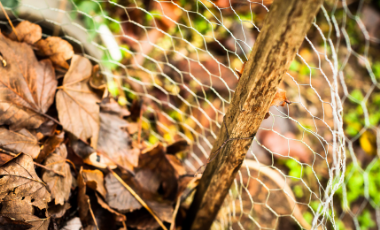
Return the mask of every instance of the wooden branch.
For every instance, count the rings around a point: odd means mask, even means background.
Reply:
[[[212,149],[210,160],[214,158],[207,166],[199,184],[192,204],[187,214],[187,218],[182,229],[209,229],[217,214],[223,202],[252,142],[253,138],[246,139],[255,135],[273,99],[278,86],[289,67],[305,37],[321,5],[324,0],[275,0],[271,7],[264,24],[246,64],[229,108],[224,118],[224,124]],[[224,143],[224,147],[217,151]]]

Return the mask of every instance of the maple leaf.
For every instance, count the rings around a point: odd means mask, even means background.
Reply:
[[[8,37],[14,41],[23,42],[32,45],[36,42],[42,38],[42,30],[40,26],[36,24],[32,23],[28,21],[22,21],[22,22],[18,24],[15,28],[17,35],[17,37],[13,30],[12,33]]]
[[[69,69],[64,78],[63,83],[56,95],[56,105],[59,119],[61,122],[64,129],[73,134],[78,138],[84,141],[91,140],[91,146],[96,149],[99,132],[99,106],[97,103],[99,100],[95,93],[91,91],[88,85],[88,81],[91,75],[92,65],[88,59],[77,55],[74,55]]]
[[[44,164],[48,168],[53,170],[57,172],[61,172],[65,177],[58,175],[52,171],[44,170],[42,176],[43,181],[47,184],[50,190],[52,198],[56,199],[55,200],[55,204],[64,205],[65,201],[68,201],[70,193],[70,190],[72,182],[72,178],[69,164],[65,162],[67,155],[67,150],[65,144],[61,144],[60,146],[56,148],[55,152],[49,155]]]
[[[27,130],[23,129],[18,131],[14,131],[6,129],[7,128],[0,127],[0,147],[16,153],[18,153],[22,152],[27,154],[36,159],[40,152],[40,146],[39,146],[37,138]]]
[[[0,52],[7,64],[6,66],[1,66],[0,71],[0,125],[9,125],[11,129],[19,129],[23,128],[34,129],[38,128],[45,120],[44,114],[48,109],[54,100],[54,95],[57,84],[53,67],[49,60],[36,61],[37,60],[31,47],[25,43],[14,42],[6,38],[0,32]]]
[[[69,67],[67,60],[73,57],[74,53],[73,49],[71,45],[71,44],[59,37],[53,37],[53,36],[45,39],[39,40],[36,44],[35,42],[35,46],[37,49],[37,54],[43,56],[47,56],[53,63],[55,65],[68,69]]]

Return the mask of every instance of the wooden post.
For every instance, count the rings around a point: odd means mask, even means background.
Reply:
[[[204,172],[187,215],[187,218],[182,229],[204,230],[210,228],[223,202],[252,142],[253,137],[256,133],[273,99],[278,86],[289,67],[305,37],[321,5],[324,0],[275,0],[271,6],[263,27],[255,43],[236,90],[229,108],[224,118],[223,124],[210,156],[211,161],[207,166]]]

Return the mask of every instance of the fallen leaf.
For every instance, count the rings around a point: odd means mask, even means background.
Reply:
[[[34,129],[38,128],[45,120],[44,114],[53,102],[57,82],[51,62],[48,60],[37,61],[32,48],[27,44],[12,41],[6,38],[0,32],[0,51],[3,57],[7,61],[7,66],[0,68],[0,99],[0,125],[9,125],[11,129],[19,129],[23,128]]]
[[[37,175],[34,168],[33,160],[28,154],[21,153],[16,157],[12,160],[3,165],[0,169],[0,176],[1,174],[0,183],[0,202],[15,201],[21,200],[29,204],[37,207],[41,210],[47,207],[47,203],[51,201],[51,196],[47,189],[45,184]]]
[[[161,193],[164,198],[173,198],[177,192],[178,186],[178,175],[176,171],[167,156],[173,156],[171,155],[165,155],[163,145],[159,143],[151,148],[146,150],[140,155],[139,160],[139,165],[137,170],[136,168],[136,178],[144,189],[153,193],[157,193],[159,188],[162,190]]]
[[[4,216],[0,216],[0,230],[23,230],[32,228],[32,225],[26,222],[21,220],[17,220]]]
[[[14,220],[25,222],[30,224],[33,226],[29,229],[31,230],[47,230],[49,225],[50,219],[51,218],[40,218],[34,215],[33,214],[33,207],[25,200],[8,200],[2,202],[2,207],[0,213],[0,215],[5,216]]]
[[[189,146],[188,142],[185,140],[180,140],[166,147],[166,153],[169,154],[173,154],[173,155],[186,150]]]
[[[49,154],[50,154],[55,151],[57,147],[61,144],[64,139],[64,132],[60,132],[60,133],[53,136],[51,136],[46,139],[41,147],[41,148],[40,155],[39,153],[37,160],[36,158],[36,162],[43,162]]]
[[[103,99],[102,100],[100,104],[100,109],[102,112],[106,112],[112,114],[118,115],[119,117],[123,117],[131,115],[130,114],[130,113],[127,109],[120,106],[118,102],[113,99],[113,98],[108,97]]]
[[[84,226],[85,224],[83,223],[87,223],[87,218],[89,214],[90,209],[89,202],[89,197],[90,196],[86,195],[86,184],[82,174],[83,169],[82,166],[77,177],[78,191],[78,200],[79,216],[81,221]]]
[[[64,78],[63,83],[56,95],[56,104],[58,115],[64,129],[65,130],[75,135],[76,137],[85,141],[91,140],[91,146],[96,149],[99,132],[99,107],[97,103],[98,101],[96,94],[91,91],[88,85],[88,81],[91,74],[92,67],[90,61],[86,58],[76,55],[74,55],[69,69]]]
[[[88,170],[84,169],[83,171],[82,169],[82,175],[87,186],[89,187],[95,191],[99,192],[103,197],[106,197],[107,192],[104,186],[104,180],[103,173],[99,170]]]
[[[89,81],[90,86],[95,89],[99,90],[103,90],[106,89],[106,76],[104,76],[101,72],[99,65],[95,65],[93,68],[92,75]]]
[[[54,170],[54,171],[62,173],[65,177],[60,176],[52,171],[47,170],[43,170],[42,178],[47,184],[51,193],[52,198],[55,199],[55,204],[64,205],[65,201],[68,201],[70,195],[70,191],[72,182],[72,177],[69,164],[65,161],[67,157],[67,150],[65,144],[61,144],[60,146],[56,148],[55,152],[49,155],[46,160],[44,164],[47,168]]]
[[[115,115],[101,112],[100,115],[100,129],[98,143],[98,151],[107,154],[111,159],[127,169],[131,170],[138,165],[139,152],[133,151],[130,150],[129,143],[131,139],[128,134],[123,128],[129,124],[124,120]]]
[[[55,133],[57,126],[57,125],[54,121],[50,120],[45,121],[47,122],[42,123],[38,129],[36,131],[37,133],[41,133],[44,136],[53,136]]]
[[[126,216],[116,211],[111,208],[110,208],[108,204],[102,200],[102,198],[97,195],[99,194],[95,194],[97,199],[97,201],[100,206],[116,216],[116,220],[121,222],[122,221],[126,221]]]
[[[80,219],[81,218],[75,217],[74,218],[66,222],[65,226],[62,227],[61,230],[78,230],[82,229],[82,225]]]
[[[105,178],[105,184],[108,194],[107,192],[106,200],[109,205],[109,206],[122,212],[130,212],[134,210],[138,209],[142,207],[141,205],[131,194],[112,174],[108,174]],[[136,190],[136,184],[131,180],[127,181],[129,182],[125,182],[130,186],[135,190]]]
[[[278,88],[277,89],[276,93],[270,105],[271,106],[286,106],[284,105],[291,103],[287,100],[286,95],[286,91],[282,89]]]
[[[39,146],[37,138],[27,130],[23,129],[19,131],[14,131],[6,129],[7,128],[0,127],[0,147],[4,149],[9,150],[15,153],[20,153],[22,152],[27,154],[33,157],[33,158],[37,158],[40,152],[40,146]]]
[[[372,155],[376,154],[377,149],[376,148],[376,136],[372,131],[368,130],[364,132],[359,139],[359,142],[361,147],[367,154]]]
[[[13,41],[24,42],[30,45],[32,45],[42,38],[42,30],[40,26],[38,25],[25,20],[18,24],[15,28],[17,34],[17,38],[13,30],[9,37],[9,38],[13,40]]]
[[[67,69],[69,68],[67,61],[68,60],[73,57],[74,53],[73,48],[70,43],[66,41],[59,37],[47,37],[49,38],[39,40],[35,45],[37,49],[37,54],[43,56],[47,56],[53,63],[54,64]]]
[[[71,205],[68,203],[63,204],[65,205],[49,205],[48,212],[50,217],[59,218],[60,218],[65,214],[67,210],[71,208]]]
[[[104,155],[96,153],[98,152],[94,152],[87,157],[83,159],[84,164],[85,163],[96,167],[105,169],[105,168],[109,167],[112,169],[117,168],[117,165],[107,157]]]
[[[14,158],[14,157],[8,154],[0,152],[0,166],[4,165],[6,163]]]

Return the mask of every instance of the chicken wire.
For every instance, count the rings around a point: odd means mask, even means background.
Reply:
[[[375,115],[374,102],[379,99],[379,76],[374,67],[375,60],[371,57],[371,48],[379,44],[374,26],[365,23],[374,19],[363,19],[374,14],[364,1],[326,1],[322,7],[280,87],[284,89],[291,104],[284,107],[271,107],[269,119],[264,120],[212,229],[295,229],[299,227],[307,229],[344,229],[347,222],[359,229],[364,226],[364,222],[373,221],[380,229],[380,217],[379,200],[375,195],[380,182],[373,179],[379,168],[379,138],[377,124],[380,116]],[[185,163],[189,174],[199,174],[204,168],[240,76],[236,71],[246,61],[263,24],[263,19],[270,8],[271,1],[198,0],[190,3],[183,1],[131,1],[115,0],[111,1],[47,0],[1,0],[14,23],[25,19],[42,25],[44,36],[59,35],[73,44],[76,53],[80,53],[101,66],[102,72],[107,78],[109,91],[118,97],[119,103],[130,105],[135,97],[144,100],[143,126],[147,146],[159,141],[170,144],[182,138],[191,144],[188,152],[180,156]],[[349,115],[354,106],[359,115]],[[347,122],[348,116],[355,116],[355,122]],[[352,186],[351,180],[360,181]],[[357,42],[365,43],[358,48]],[[366,141],[371,143],[365,150]]]

